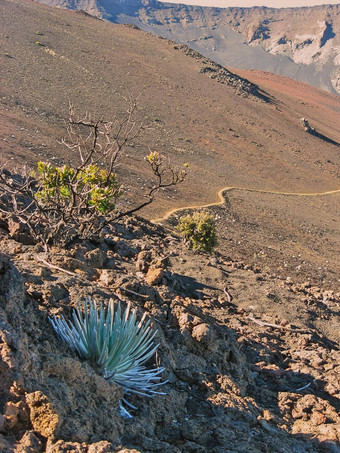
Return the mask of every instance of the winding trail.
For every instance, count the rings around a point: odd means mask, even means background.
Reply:
[[[175,208],[171,210],[167,211],[163,217],[151,220],[152,223],[159,223],[168,219],[174,214],[184,210],[201,209],[210,207],[224,205],[225,201],[224,193],[234,190],[238,190],[268,194],[305,197],[312,197],[329,195],[337,193],[340,193],[340,188],[333,190],[324,192],[314,193],[295,193],[275,191],[255,189],[243,187],[234,187],[230,186],[222,189],[217,194],[219,201],[203,205],[192,205],[183,207]]]

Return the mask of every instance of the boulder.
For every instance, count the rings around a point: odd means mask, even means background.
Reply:
[[[149,268],[149,269],[145,277],[145,282],[151,286],[154,286],[160,284],[162,279],[164,275],[164,269],[160,268]]]

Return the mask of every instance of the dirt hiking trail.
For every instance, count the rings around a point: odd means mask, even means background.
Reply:
[[[295,193],[276,191],[265,190],[257,189],[242,187],[237,187],[229,186],[220,190],[217,194],[219,201],[207,204],[201,205],[193,205],[176,208],[174,208],[166,212],[162,218],[152,219],[152,223],[159,223],[163,221],[168,220],[171,216],[180,211],[198,209],[202,209],[210,207],[219,206],[225,204],[225,193],[234,190],[239,190],[251,192],[270,194],[279,195],[294,196],[305,197],[312,197],[330,195],[340,193],[340,188],[324,192],[312,193]]]

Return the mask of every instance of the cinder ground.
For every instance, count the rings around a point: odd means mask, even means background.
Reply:
[[[298,120],[305,116],[318,132],[334,142],[339,142],[340,98],[286,79],[263,74],[249,73],[260,89],[224,71],[186,48],[126,26],[116,26],[78,13],[52,9],[29,1],[1,1],[1,161],[5,166],[18,167],[44,159],[62,163],[74,160],[57,141],[64,133],[69,99],[79,111],[90,110],[95,116],[123,115],[129,93],[140,96],[138,119],[152,125],[134,145],[126,148],[117,172],[132,202],[142,198],[141,184],[148,187],[151,179],[142,160],[149,148],[161,151],[179,165],[190,161],[189,179],[173,192],[163,191],[149,210],[140,213],[150,219],[159,219],[175,208],[216,204],[210,207],[218,219],[219,244],[215,258],[184,251],[182,243],[149,225],[127,224],[109,233],[126,246],[94,251],[109,261],[100,265],[78,254],[80,268],[97,267],[81,285],[36,266],[39,250],[15,243],[4,229],[1,240],[2,250],[10,256],[23,275],[24,292],[15,297],[19,307],[2,305],[7,322],[2,352],[6,389],[1,395],[1,410],[7,411],[5,440],[11,447],[25,435],[20,445],[53,445],[56,441],[86,443],[74,451],[90,451],[88,444],[103,440],[121,446],[138,447],[143,451],[207,451],[212,440],[218,453],[231,444],[231,451],[276,451],[280,452],[337,451],[339,438],[338,401],[339,223],[339,193],[320,195],[339,188],[339,146],[306,133]],[[119,421],[110,391],[99,380],[92,399],[87,400],[89,412],[71,396],[82,390],[67,377],[77,360],[68,350],[59,355],[59,346],[51,331],[46,332],[46,315],[55,311],[69,313],[72,306],[98,283],[97,297],[106,297],[120,284],[131,282],[130,290],[139,291],[144,287],[150,303],[138,298],[133,302],[159,320],[164,331],[161,356],[170,371],[183,370],[174,379],[174,403],[146,402],[136,428]],[[156,291],[137,279],[135,264],[137,252],[151,246],[160,255],[170,255],[172,268]],[[219,339],[233,337],[228,358],[208,354],[193,333],[194,326],[189,315],[217,330]],[[75,251],[56,250],[48,259],[67,268]],[[32,408],[47,405],[50,398],[53,402],[49,420],[34,419]],[[104,291],[99,280],[103,270],[113,271],[116,276]],[[41,369],[49,342],[59,365],[50,363]],[[87,385],[89,367],[77,366],[81,386]],[[104,421],[95,417],[96,397],[102,398]],[[261,327],[248,317],[293,329]],[[23,355],[11,350],[17,348],[6,332],[21,341]],[[225,193],[225,205],[216,194],[226,186],[235,188]],[[172,230],[176,223],[175,214],[163,223]],[[99,248],[85,244],[84,254]],[[191,397],[203,402],[198,409],[191,402]],[[212,422],[214,427],[207,438],[206,426]],[[21,391],[11,388],[17,377]],[[224,413],[210,411],[210,402]],[[18,375],[17,363],[25,363]],[[80,427],[85,417],[88,423],[84,429]],[[229,303],[224,288],[233,298]],[[34,395],[37,390],[48,396]],[[297,391],[308,384],[307,391]],[[213,365],[219,359],[218,371]]]
[[[271,451],[277,453],[337,452],[339,439],[339,294],[307,284],[299,285],[292,279],[285,282],[261,272],[245,262],[231,260],[222,253],[210,256],[187,249],[179,239],[160,228],[139,219],[129,219],[107,230],[106,240],[99,244],[88,241],[79,242],[68,250],[52,247],[46,256],[38,246],[24,246],[0,229],[1,251],[11,258],[17,270],[1,254],[0,314],[1,318],[0,369],[2,384],[0,394],[0,450],[8,452],[121,452],[166,452],[261,453]],[[156,359],[165,369],[163,378],[169,382],[162,388],[166,394],[151,399],[130,395],[127,400],[139,409],[131,411],[134,419],[126,420],[119,415],[118,401],[122,390],[102,379],[88,361],[80,360],[74,352],[60,343],[48,322],[48,316],[63,314],[68,319],[80,300],[89,295],[106,303],[110,296],[126,303],[129,299],[140,315],[146,311],[153,329],[158,329],[156,340],[160,345]]]
[[[139,98],[138,120],[149,124],[150,128],[123,153],[118,174],[134,200],[139,199],[150,182],[150,175],[142,159],[152,148],[166,154],[178,165],[189,162],[191,167],[188,180],[174,191],[163,191],[153,205],[142,213],[149,218],[161,218],[169,210],[183,206],[199,206],[218,201],[217,192],[229,186],[275,192],[315,194],[339,189],[339,147],[305,132],[300,123],[301,116],[308,118],[311,126],[330,140],[339,142],[340,101],[338,97],[289,79],[256,72],[239,72],[260,85],[262,91],[235,76],[223,74],[210,61],[185,48],[130,27],[110,24],[81,13],[60,10],[33,3],[14,0],[1,3],[2,30],[1,139],[1,160],[17,167],[47,159],[62,163],[75,159],[58,141],[64,136],[69,100],[81,114],[87,110],[97,117],[122,117],[127,107],[128,93]],[[236,220],[230,228],[230,214],[220,221],[224,247],[241,241],[239,252],[243,254],[242,243],[247,242],[255,245],[245,249],[253,255],[260,253],[265,244],[288,253],[283,260],[264,263],[275,273],[287,263],[290,272],[302,263],[296,263],[292,257],[300,255],[313,263],[303,276],[319,283],[331,281],[332,288],[337,286],[338,264],[333,252],[336,248],[339,230],[338,209],[338,194],[322,197],[296,197],[265,194],[258,192],[236,191],[228,194],[236,217],[244,218],[242,225]],[[280,241],[286,235],[291,237],[290,243]],[[234,236],[228,245],[228,228]],[[238,253],[237,247],[232,246],[230,253]],[[314,264],[308,255],[315,256]],[[249,94],[249,85],[254,95]]]

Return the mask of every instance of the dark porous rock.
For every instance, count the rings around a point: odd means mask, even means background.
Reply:
[[[206,323],[203,323],[193,327],[192,334],[193,338],[194,338],[200,343],[204,345],[208,348],[210,349],[214,349],[215,340],[216,340],[212,326]]]
[[[137,249],[133,247],[128,245],[126,242],[120,241],[116,244],[115,250],[121,257],[128,258],[133,258],[138,252],[138,250]]]
[[[26,431],[20,440],[20,451],[24,453],[38,453],[42,451],[43,451],[43,444],[41,441],[33,431]]]
[[[23,297],[24,291],[24,283],[23,279],[17,270],[6,256],[0,253],[0,307],[6,305],[6,309],[17,310],[22,306]]]
[[[110,286],[114,285],[117,275],[116,271],[109,269],[102,269],[100,273],[100,279],[101,283],[105,286]]]
[[[87,453],[108,453],[112,452],[113,448],[113,446],[110,442],[104,441],[99,441],[88,446],[88,448]]]
[[[33,245],[36,243],[35,242],[31,236],[28,227],[21,222],[17,219],[11,217],[8,221],[8,228],[10,237],[19,242],[25,245]]]
[[[64,453],[68,452],[77,453],[87,453],[88,449],[87,446],[77,442],[69,442],[61,440],[59,440],[55,443],[49,442],[47,444],[46,453]]]
[[[107,257],[106,252],[105,252],[98,248],[95,249],[90,251],[86,253],[85,257],[86,257],[88,265],[92,268],[94,268],[99,269],[103,267],[104,261],[105,261]]]
[[[8,221],[5,215],[1,213],[0,214],[0,229],[4,230],[4,231],[8,232]]]
[[[15,449],[13,442],[12,444],[13,440],[12,438],[11,440],[1,434],[0,435],[0,451],[3,452],[14,452],[15,450]]]
[[[152,255],[151,251],[146,251],[146,250],[140,252],[137,257],[136,266],[137,270],[142,272],[146,274],[150,266],[150,264],[152,260]]]
[[[49,398],[40,391],[37,391],[26,395],[26,401],[28,406],[30,410],[30,419],[34,430],[42,436],[47,438],[53,436],[55,436],[62,421],[61,417],[58,414],[57,410],[52,403]]]

